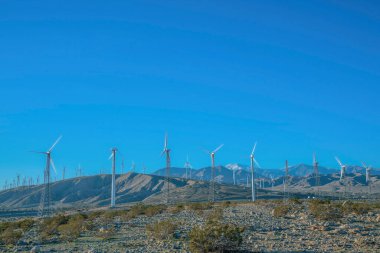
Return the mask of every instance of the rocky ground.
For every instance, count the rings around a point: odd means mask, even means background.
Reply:
[[[330,217],[318,218],[310,212],[309,201],[289,201],[285,204],[281,201],[259,201],[254,204],[245,202],[239,203],[218,203],[210,207],[195,208],[190,205],[165,207],[157,214],[141,214],[134,217],[127,215],[122,211],[108,216],[103,212],[91,214],[81,226],[80,236],[72,241],[65,241],[58,233],[42,240],[38,231],[38,222],[27,231],[17,243],[17,246],[7,246],[3,245],[0,249],[1,252],[124,252],[190,252],[189,243],[189,233],[193,227],[204,225],[206,221],[215,210],[222,210],[219,218],[222,223],[233,224],[244,228],[242,244],[233,252],[380,252],[380,204],[371,204],[371,208],[360,210],[359,214],[349,211],[340,217]],[[147,234],[146,226],[161,221],[169,220],[177,226],[170,238],[158,239]],[[275,209],[279,207],[285,207],[286,212],[276,213]]]

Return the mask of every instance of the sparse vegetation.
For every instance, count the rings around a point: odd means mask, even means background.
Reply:
[[[84,222],[87,217],[86,215],[82,214],[78,214],[71,216],[66,224],[59,225],[57,229],[60,235],[60,238],[64,241],[72,241],[78,238],[83,230],[84,230]]]
[[[22,235],[32,227],[35,221],[32,219],[22,219],[22,220],[14,222],[4,222],[0,223],[0,243],[3,244],[8,245],[12,245],[16,244],[18,240],[22,237]]]
[[[195,211],[202,211],[210,209],[213,207],[213,204],[208,202],[204,203],[197,202],[195,203],[190,203],[188,206],[189,209]]]
[[[286,216],[289,212],[290,211],[290,207],[291,206],[282,204],[280,205],[279,205],[275,207],[274,208],[272,212],[273,216],[276,217],[282,217]]]
[[[159,221],[161,222],[157,222],[151,225],[147,225],[146,228],[147,235],[150,237],[152,237],[158,240],[167,240],[173,238],[174,233],[177,228],[177,224],[174,223],[170,221]]]
[[[190,248],[191,252],[197,253],[212,252],[223,252],[227,250],[233,250],[240,246],[243,240],[242,235],[244,229],[235,225],[231,224],[224,224],[211,220],[210,220],[203,226],[199,226],[192,229],[189,234],[190,242]]]
[[[309,212],[316,218],[320,220],[336,220],[342,218],[342,215],[341,208],[337,205],[332,204],[329,200],[311,200],[309,203]]]
[[[163,212],[165,209],[166,211],[166,206],[164,205],[149,205],[137,204],[132,207],[128,213],[129,217],[134,218],[140,215],[145,215],[149,217],[156,215]]]

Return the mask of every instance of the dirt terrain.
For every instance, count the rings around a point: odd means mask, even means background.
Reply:
[[[322,201],[317,200],[301,201],[295,199],[284,202],[277,200],[263,200],[255,203],[245,202],[222,202],[214,204],[202,203],[179,204],[166,206],[162,205],[155,205],[149,206],[140,204],[114,210],[90,210],[80,215],[74,212],[68,212],[50,219],[50,223],[41,219],[33,219],[26,225],[25,218],[19,219],[11,219],[13,223],[22,220],[24,225],[18,225],[18,229],[25,228],[16,243],[4,243],[4,229],[5,219],[0,224],[0,228],[2,244],[0,252],[145,252],[198,252],[190,245],[200,239],[194,239],[193,229],[205,227],[211,221],[241,229],[235,236],[241,237],[241,241],[235,244],[233,241],[223,249],[238,252],[380,252],[380,203],[376,202]],[[154,228],[154,224],[158,224],[161,229]],[[228,237],[224,238],[228,243]],[[17,226],[13,226],[15,231]]]

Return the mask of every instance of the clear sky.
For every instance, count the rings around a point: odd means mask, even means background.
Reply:
[[[183,166],[188,153],[195,168],[209,165],[209,158],[201,149],[213,149],[223,142],[225,146],[217,155],[217,164],[238,163],[248,164],[252,145],[258,140],[257,159],[264,168],[280,168],[288,158],[290,164],[311,163],[313,150],[317,153],[321,166],[337,167],[333,155],[338,155],[344,163],[359,164],[362,160],[379,168],[380,140],[380,1],[320,1],[316,0],[302,1],[180,1],[132,1],[34,1],[0,0],[0,183],[19,174],[30,176],[43,175],[44,157],[28,152],[32,150],[47,150],[60,134],[64,136],[53,155],[58,170],[67,166],[69,176],[73,176],[75,168],[81,163],[85,174],[96,174],[101,168],[110,170],[109,153],[112,146],[118,146],[125,158],[128,170],[133,159],[140,171],[144,162],[149,171],[166,165],[160,154],[163,146],[164,133],[168,131],[173,166]]]

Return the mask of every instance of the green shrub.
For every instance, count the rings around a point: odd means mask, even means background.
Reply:
[[[298,197],[294,197],[290,199],[290,202],[293,204],[298,205],[302,204],[302,202]]]
[[[196,203],[192,203],[188,205],[188,207],[190,210],[199,211],[207,210],[212,208],[213,206],[213,204],[207,202],[203,203],[197,202]]]
[[[102,228],[98,231],[97,236],[98,237],[102,239],[103,240],[108,240],[112,239],[112,238],[115,234],[115,229],[113,227],[106,229]]]
[[[279,205],[274,208],[272,212],[273,216],[278,217],[282,217],[286,216],[289,212],[290,211],[290,207],[287,205]]]
[[[222,220],[223,218],[223,209],[221,208],[217,208],[213,210],[212,210],[207,217],[207,220],[210,222],[218,222]]]
[[[21,229],[13,225],[9,226],[0,234],[0,240],[2,244],[9,245],[15,245],[22,236],[23,232]]]
[[[244,229],[235,225],[231,224],[224,224],[217,222],[212,221],[208,221],[205,225],[200,227],[196,227],[191,230],[189,234],[190,242],[190,251],[195,253],[212,252],[223,252],[227,250],[233,250],[240,246],[242,242],[242,234]]]
[[[309,202],[309,212],[316,218],[320,220],[336,220],[342,218],[342,212],[340,207],[331,203],[330,201],[326,201],[314,200]]]
[[[149,217],[156,215],[163,212],[165,209],[166,211],[166,206],[164,205],[149,205],[137,204],[132,207],[128,213],[129,217],[134,218],[140,215],[145,215]]]
[[[348,214],[352,213],[357,214],[364,214],[368,213],[371,208],[371,205],[366,203],[354,203],[350,201],[346,201],[348,202],[344,202],[341,206],[341,210],[344,214]]]
[[[57,229],[60,235],[60,238],[64,241],[72,241],[78,238],[83,230],[84,230],[84,222],[87,217],[86,215],[82,214],[76,214],[72,216],[71,216],[66,224],[59,225]]]
[[[172,213],[178,213],[184,210],[185,209],[185,205],[181,203],[179,203],[174,207],[169,209],[168,211]]]
[[[155,205],[153,206],[147,206],[144,212],[145,215],[149,217],[151,217],[161,213],[165,210],[166,210],[166,206],[164,205]]]
[[[149,225],[146,226],[146,232],[148,236],[148,237],[152,237],[158,240],[167,240],[173,238],[174,233],[178,225],[169,221],[161,221],[153,224]]]
[[[61,225],[67,224],[68,220],[69,222],[69,217],[62,215],[58,215],[50,218],[46,218],[42,223],[40,227],[40,234],[42,238],[42,239],[46,239],[53,235],[59,234],[58,233],[58,227]]]

